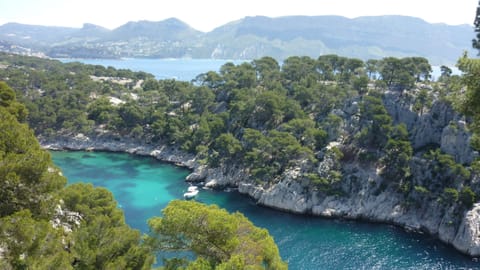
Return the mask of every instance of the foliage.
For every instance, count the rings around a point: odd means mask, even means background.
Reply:
[[[10,88],[5,82],[1,81],[0,82],[0,106],[4,107],[10,114],[16,117],[16,118],[19,122],[23,122],[25,121],[28,114],[28,113],[24,105],[16,101],[16,95],[13,89]]]
[[[312,185],[314,189],[329,195],[337,195],[342,193],[335,187],[336,183],[341,180],[342,175],[340,171],[332,170],[329,173],[328,177],[322,177],[316,173],[310,173],[305,175],[305,176],[309,181]]]
[[[462,96],[460,104],[460,111],[473,118],[471,124],[469,125],[473,132],[472,141],[471,146],[477,150],[480,149],[480,100],[480,80],[478,79],[480,74],[480,60],[468,58],[466,51],[463,56],[458,61],[457,66],[463,73],[462,78],[462,82],[466,87],[466,91]],[[472,47],[480,51],[480,1],[477,7],[474,23],[476,36],[472,41]]]
[[[375,59],[370,59],[365,62],[365,67],[367,74],[368,78],[372,80],[377,78],[377,75],[379,67],[379,61]]]
[[[434,167],[434,171],[446,177],[451,176],[456,176],[462,179],[467,179],[470,177],[470,173],[465,167],[460,164],[456,163],[454,159],[451,155],[446,154],[442,153],[438,148],[428,152],[424,154],[424,157],[431,160],[435,162]]]
[[[18,123],[16,117],[8,112],[5,107],[0,106],[0,145],[0,179],[2,183],[2,187],[0,191],[0,218],[24,209],[29,209],[34,216],[45,216],[52,210],[51,205],[54,203],[55,197],[46,195],[57,191],[62,188],[65,183],[65,178],[59,175],[57,170],[53,169],[54,167],[50,159],[50,155],[46,151],[41,149],[33,134],[25,124]]]
[[[458,65],[459,69],[463,72],[462,80],[463,84],[467,86],[466,92],[461,100],[460,107],[461,111],[467,115],[473,117],[472,122],[470,126],[476,135],[480,134],[480,80],[478,79],[480,75],[480,59],[469,59],[466,54],[459,60]],[[479,145],[475,144],[472,146],[476,147]]]
[[[252,65],[255,69],[258,80],[259,85],[263,86],[266,90],[273,90],[277,88],[282,87],[278,83],[281,77],[280,69],[280,65],[278,63],[274,58],[270,57],[263,57],[260,59],[252,61]]]
[[[0,80],[8,80],[8,84],[15,89],[20,101],[28,108],[29,114],[27,120],[37,134],[43,133],[48,129],[69,132],[88,132],[92,130],[93,122],[87,119],[87,106],[98,97],[108,98],[113,97],[117,98],[121,96],[113,96],[119,92],[130,92],[139,80],[154,77],[143,72],[133,72],[126,70],[117,70],[97,65],[85,65],[78,63],[68,63],[64,64],[58,61],[21,56],[13,56],[1,53],[0,60],[8,62],[8,67],[0,70]],[[107,113],[101,115],[93,113],[91,119],[96,120],[114,122],[111,118],[118,117],[110,108]],[[122,83],[118,78],[130,79],[132,83]],[[23,117],[27,116],[22,112]]]
[[[424,158],[429,161],[427,169],[431,173],[429,179],[424,179],[423,183],[430,191],[441,199],[448,205],[454,205],[458,202],[461,202],[463,206],[470,208],[476,199],[476,196],[470,187],[464,185],[469,182],[471,175],[471,171],[466,168],[462,165],[455,162],[454,158],[450,155],[442,153],[439,148],[430,150],[423,155]],[[458,188],[464,186],[461,190]]]
[[[479,6],[477,6],[476,14],[474,22],[475,29],[476,35],[476,39],[475,37],[472,41],[472,47],[480,51],[480,3],[479,1]]]
[[[421,89],[416,97],[416,98],[414,106],[414,110],[419,112],[421,116],[422,115],[423,115],[425,108],[426,108],[430,107],[432,103],[432,99],[433,99],[431,95],[427,89]]]
[[[416,185],[415,187],[414,185],[414,191],[418,194],[424,195],[421,197],[425,197],[424,196],[429,194],[430,192],[426,187],[422,186],[420,186]]]
[[[457,190],[453,188],[445,188],[443,194],[443,198],[446,202],[448,204],[453,204],[457,202],[459,198],[459,194]]]
[[[142,242],[140,233],[126,225],[123,214],[110,192],[102,188],[95,188],[89,184],[73,184],[64,188],[65,180],[54,167],[47,152],[41,150],[33,134],[25,124],[18,123],[17,118],[5,108],[15,101],[13,96],[9,103],[0,105],[0,127],[3,131],[0,137],[1,168],[0,172],[3,186],[0,204],[0,245],[2,249],[2,258],[0,265],[3,269],[150,269],[154,259],[151,247]],[[253,224],[240,214],[231,215],[213,206],[187,205],[187,209],[197,214],[199,231],[193,230],[191,237],[198,239],[193,246],[195,251],[205,251],[205,259],[201,257],[188,265],[186,269],[220,269],[263,267],[270,269],[287,269],[286,264],[281,261],[278,249],[266,230],[255,228]],[[214,141],[222,154],[233,156],[242,149],[240,142],[234,138],[232,134],[223,133]],[[65,219],[72,231],[52,226],[50,221],[55,216],[65,212],[76,213],[76,221]],[[181,201],[166,208],[163,223],[170,222],[169,214],[187,210]],[[91,115],[98,115],[96,110],[92,108]],[[209,226],[204,226],[204,221],[208,221]],[[153,219],[152,224],[159,226]],[[66,217],[55,217],[61,220]],[[223,245],[222,249],[214,250]]]
[[[41,220],[33,218],[29,210],[21,210],[9,216],[6,216],[0,219],[0,241],[3,250],[0,265],[1,269],[73,269],[71,264],[72,258],[71,254],[62,246],[62,231],[53,228],[48,220]]]
[[[277,180],[286,170],[299,165],[305,169],[305,174],[314,173],[317,152],[323,151],[329,141],[336,140],[348,134],[341,133],[342,119],[331,112],[342,107],[347,99],[360,95],[360,131],[351,142],[365,149],[356,152],[360,156],[367,153],[371,160],[380,160],[385,167],[383,171],[388,178],[400,182],[409,176],[409,162],[412,150],[407,138],[394,138],[395,129],[382,101],[384,87],[401,90],[409,89],[417,82],[429,82],[431,68],[426,59],[417,57],[379,59],[366,61],[334,55],[323,55],[317,58],[291,56],[281,64],[270,56],[237,65],[226,62],[218,72],[211,71],[200,75],[191,83],[172,80],[157,80],[150,74],[133,72],[76,63],[64,64],[54,61],[11,57],[1,54],[0,58],[8,67],[0,71],[0,78],[8,78],[33,114],[27,119],[38,134],[45,136],[56,136],[55,132],[68,135],[79,133],[91,133],[95,130],[154,144],[170,144],[197,155],[201,162],[214,166],[228,165],[233,161],[241,162],[253,180],[266,185]],[[417,97],[415,107],[421,114],[429,105],[431,94],[424,90]],[[341,160],[329,179],[341,178]],[[373,83],[381,88],[372,90]],[[120,79],[128,83],[118,83]]]
[[[392,57],[387,57],[381,63],[379,72],[383,81],[385,82],[386,86],[390,88],[402,90],[412,87],[414,80],[414,78],[410,76],[407,69],[402,67],[402,62],[400,59]]]
[[[163,216],[150,219],[149,224],[151,231],[150,240],[158,250],[173,251],[187,250],[192,251],[198,258],[187,265],[186,269],[287,269],[286,263],[282,262],[278,250],[272,238],[265,229],[257,228],[240,213],[230,214],[214,205],[208,206],[192,201],[171,201],[162,212]]]
[[[0,193],[0,246],[2,250],[0,265],[3,269],[149,269],[153,262],[153,256],[148,247],[141,244],[140,233],[125,225],[123,214],[118,208],[110,192],[90,185],[71,185],[65,188],[65,179],[55,167],[46,151],[41,149],[31,130],[24,124],[19,124],[16,111],[9,110],[11,104],[16,104],[14,95],[9,95],[8,101],[0,105],[0,165],[0,178],[2,186]],[[75,211],[82,221],[78,229],[74,223],[73,231],[63,229],[63,225],[52,226],[51,219],[62,219],[59,209],[63,213],[62,207],[68,211]]]
[[[413,152],[406,127],[402,124],[395,126],[383,103],[384,91],[401,91],[403,96],[415,98],[413,108],[421,116],[430,105],[435,94],[427,88],[403,94],[417,83],[429,83],[431,68],[426,59],[417,57],[379,59],[366,61],[334,55],[323,55],[316,59],[308,57],[289,57],[281,65],[270,56],[238,65],[227,63],[217,72],[212,71],[199,75],[192,83],[173,80],[156,80],[151,74],[73,63],[65,64],[55,61],[0,54],[0,61],[7,67],[0,69],[0,79],[7,80],[17,91],[0,82],[0,153],[1,159],[0,176],[4,182],[0,195],[0,213],[6,230],[15,235],[14,220],[25,220],[25,231],[36,225],[40,231],[30,235],[22,249],[14,250],[12,241],[10,265],[22,263],[14,261],[28,249],[29,263],[35,259],[40,264],[45,263],[38,256],[49,257],[52,252],[35,250],[38,242],[43,240],[48,246],[55,241],[58,231],[45,227],[46,218],[50,217],[56,202],[62,197],[64,208],[81,214],[83,223],[65,238],[68,248],[52,247],[58,257],[52,264],[83,269],[121,268],[139,269],[151,267],[152,257],[149,247],[143,243],[139,234],[126,226],[121,212],[109,192],[86,185],[72,185],[62,190],[65,180],[52,165],[48,155],[33,142],[33,133],[16,121],[28,121],[39,136],[73,135],[78,133],[105,134],[153,145],[170,145],[195,154],[199,161],[214,166],[242,165],[252,181],[267,187],[279,180],[287,170],[301,167],[301,182],[309,184],[308,188],[332,195],[339,193],[338,184],[342,177],[342,166],[354,156],[382,167],[383,185],[394,184],[406,194],[412,190],[417,197],[438,195],[449,204],[459,201],[468,208],[476,199],[476,186],[468,187],[464,185],[470,177],[470,171],[437,149],[424,155],[434,177],[420,184],[410,177]],[[268,267],[273,270],[284,268],[272,239],[265,231],[256,228],[239,214],[230,215],[215,207],[200,206],[192,202],[174,202],[165,209],[163,218],[154,218],[149,222],[154,233],[149,240],[162,250],[191,250],[197,255],[196,260],[174,259],[165,262],[165,269],[242,269]],[[480,113],[478,83],[480,64],[465,57],[458,62],[465,75],[463,81],[467,86],[466,98],[461,100],[462,111],[472,117],[474,132]],[[358,116],[359,132],[352,137],[340,115],[347,113],[343,106],[346,100],[359,102],[360,114],[351,115],[352,123]],[[460,78],[443,66],[439,87],[460,94]],[[323,175],[316,172],[321,152],[333,159],[334,166]],[[343,148],[325,148],[331,140],[349,144],[351,150]],[[15,95],[21,99],[25,106],[15,101]]]
[[[380,97],[373,95],[368,95],[363,98],[361,105],[361,116],[365,124],[357,138],[357,139],[361,145],[373,147],[381,149],[385,146],[388,140],[388,135],[392,129],[392,120],[390,116],[386,110]]]
[[[234,137],[231,133],[224,133],[217,137],[214,142],[213,149],[214,151],[218,152],[219,158],[220,160],[224,161],[229,160],[233,160],[242,150],[242,146],[239,140]]]
[[[413,88],[415,82],[424,82],[430,80],[432,69],[427,59],[419,57],[409,57],[400,59],[393,57],[388,57],[381,60],[379,64],[379,71],[382,81],[391,89],[399,90],[401,91]]]
[[[404,124],[400,124],[393,129],[386,144],[385,149],[385,155],[382,161],[385,167],[382,174],[386,178],[387,178],[389,181],[399,183],[411,175],[409,162],[412,157],[413,151],[408,136],[408,132],[406,127]]]
[[[459,193],[459,201],[469,210],[476,201],[476,194],[472,191],[470,187],[466,186],[467,187],[463,187],[461,191]]]
[[[69,210],[81,213],[83,219],[78,229],[73,232],[71,236],[72,245],[71,252],[74,258],[73,267],[81,269],[110,269],[114,268],[131,269],[148,269],[153,262],[153,258],[149,248],[140,244],[140,233],[125,224],[123,213],[117,206],[117,204],[112,195],[109,191],[103,188],[95,188],[90,184],[75,184],[67,186],[62,193],[62,197],[64,201],[64,207]]]
[[[0,79],[8,79],[32,113],[27,119],[37,133],[43,136],[70,135],[77,133],[109,132],[116,136],[129,137],[141,142],[157,144],[171,144],[191,153],[200,154],[203,161],[219,164],[233,158],[242,162],[249,170],[254,179],[264,182],[273,181],[288,168],[306,160],[315,161],[314,153],[322,150],[329,142],[347,134],[340,134],[342,119],[332,114],[333,110],[342,108],[345,100],[359,95],[361,129],[352,142],[364,148],[358,154],[367,153],[376,160],[385,155],[384,162],[396,164],[393,158],[398,148],[408,155],[399,155],[405,164],[409,155],[407,140],[391,140],[390,135],[394,127],[382,101],[383,87],[401,90],[409,89],[417,82],[427,83],[430,78],[431,67],[426,59],[420,57],[388,58],[365,61],[334,55],[323,55],[315,59],[308,57],[289,57],[281,64],[269,56],[238,65],[227,63],[217,72],[211,71],[200,75],[191,83],[172,80],[157,80],[150,74],[75,63],[64,64],[55,61],[0,54],[0,59],[7,67],[0,70]],[[414,107],[421,115],[430,105],[433,94],[425,88],[416,93]],[[258,130],[264,138],[256,137],[260,140],[254,147],[245,130]],[[448,79],[448,87],[458,84],[445,67],[442,72]],[[128,83],[118,83],[119,78]],[[397,175],[409,175],[398,171]],[[290,148],[283,147],[288,143]]]
[[[317,128],[315,122],[310,119],[300,119],[296,118],[289,121],[289,122],[282,124],[279,128],[280,130],[288,132],[294,136],[303,146],[307,146],[311,149],[319,149],[323,148],[326,144],[327,138],[327,133],[322,129]]]

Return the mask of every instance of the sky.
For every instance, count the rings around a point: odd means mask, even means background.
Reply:
[[[91,23],[112,29],[131,21],[147,20],[152,21],[160,21],[168,18],[175,17],[185,22],[195,29],[206,32],[226,23],[246,17],[259,15],[273,17],[296,15],[338,15],[350,18],[362,16],[393,15],[401,15],[419,17],[430,23],[444,23],[452,25],[467,24],[473,25],[478,0],[288,0],[175,0],[41,0],[0,0],[0,25],[9,22],[55,26],[81,27],[85,23]]]

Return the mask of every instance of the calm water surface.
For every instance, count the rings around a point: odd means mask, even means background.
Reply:
[[[237,65],[246,62],[251,62],[248,60],[233,60],[211,59],[150,59],[128,58],[126,59],[58,59],[63,62],[71,62],[76,61],[87,64],[102,65],[106,67],[111,66],[118,69],[129,69],[135,71],[144,71],[153,74],[158,79],[174,79],[182,81],[190,81],[196,78],[197,75],[210,71],[214,71],[218,72],[221,66],[227,62],[231,62]],[[432,66],[432,79],[435,80],[439,78],[441,74],[440,66]],[[453,75],[460,75],[461,73],[456,66],[451,67]]]
[[[247,60],[233,60],[211,59],[149,59],[129,58],[127,59],[58,59],[63,62],[72,62],[76,61],[87,64],[97,65],[101,65],[106,67],[111,66],[118,69],[129,69],[135,71],[144,71],[153,74],[158,79],[173,79],[183,81],[190,81],[196,78],[197,75],[210,71],[214,71],[218,72],[221,66],[227,62],[231,62],[235,64],[241,64]]]
[[[217,204],[231,211],[239,211],[243,213],[258,226],[267,228],[278,245],[283,259],[289,261],[289,269],[480,269],[480,264],[448,247],[429,236],[409,233],[393,226],[346,221],[342,221],[288,214],[258,206],[248,198],[233,192],[229,193],[201,190],[197,201],[209,204]],[[147,231],[146,219],[159,214],[171,199],[181,199],[188,186],[183,180],[189,171],[146,157],[139,157],[121,153],[87,152],[52,152],[53,161],[63,170],[70,183],[85,181],[108,188],[114,195],[125,213],[127,224],[144,232]]]

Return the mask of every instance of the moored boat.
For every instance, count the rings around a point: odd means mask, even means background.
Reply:
[[[189,188],[188,186],[187,192],[183,195],[185,199],[192,199],[196,197],[198,195],[199,191],[197,186],[190,186]]]

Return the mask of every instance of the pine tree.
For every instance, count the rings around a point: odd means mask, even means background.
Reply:
[[[476,34],[476,38],[472,40],[472,47],[478,50],[480,54],[480,1],[476,11],[476,14],[474,22],[475,30]]]

